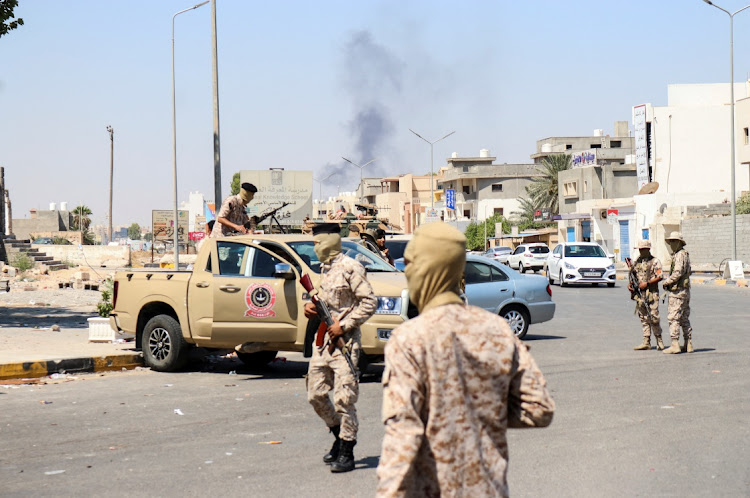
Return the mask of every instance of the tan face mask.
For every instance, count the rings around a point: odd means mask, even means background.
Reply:
[[[254,193],[248,191],[243,189],[240,189],[240,196],[243,201],[244,204],[248,204],[253,198],[254,197]]]
[[[313,236],[313,240],[317,243],[314,246],[314,250],[319,260],[324,264],[329,264],[335,257],[341,253],[341,238],[339,234],[331,233],[326,233]]]
[[[421,313],[431,308],[445,304],[462,303],[459,294],[459,285],[465,269],[465,252],[466,240],[463,234],[455,228],[442,222],[436,222],[421,226],[415,232],[414,237],[408,244],[403,256],[408,262],[405,269],[410,297]]]

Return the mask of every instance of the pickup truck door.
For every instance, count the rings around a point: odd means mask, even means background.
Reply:
[[[269,251],[249,242],[234,241],[230,240],[217,240],[212,282],[213,314],[212,345],[219,347],[233,347],[244,342],[295,342],[298,330],[297,323],[303,312],[299,307],[297,297],[297,281],[299,276],[294,268],[295,280],[287,280],[274,277],[275,265],[285,262]]]

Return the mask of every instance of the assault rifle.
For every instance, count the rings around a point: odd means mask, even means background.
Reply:
[[[315,290],[308,274],[305,274],[300,280],[301,285],[310,296],[312,301],[315,305],[319,316],[322,321],[316,335],[315,345],[319,348],[324,347],[324,336],[327,329],[335,323],[326,303],[322,301],[314,291]],[[329,353],[332,353],[336,348],[340,349],[355,379],[359,377],[351,359],[351,355],[343,339],[339,337],[334,341],[329,342]],[[340,321],[352,309],[348,309],[339,318]]]
[[[631,289],[631,300],[636,300],[636,299],[644,305],[649,321],[649,327],[651,327],[651,319],[652,319],[650,307],[650,303],[647,302],[645,293],[642,292],[639,286],[639,280],[636,274],[634,265],[630,258],[625,258],[625,261],[629,269],[629,281]]]
[[[259,224],[267,218],[270,217],[275,217],[275,215],[278,211],[287,206],[291,204],[290,202],[284,202],[282,205],[267,212],[258,217],[257,216],[256,225]]]

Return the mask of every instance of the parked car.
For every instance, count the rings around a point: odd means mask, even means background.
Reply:
[[[44,245],[48,245],[53,244],[52,238],[48,237],[39,237],[31,242],[33,243],[31,244]]]
[[[558,245],[548,256],[546,266],[548,280],[551,285],[556,281],[560,286],[576,283],[590,283],[595,286],[601,283],[605,283],[610,287],[614,287],[616,276],[615,266],[602,247],[594,242],[566,242]]]
[[[389,251],[389,255],[393,258],[395,267],[400,271],[404,271],[405,266],[403,256],[406,246],[413,236],[410,234],[405,234],[403,235],[388,235],[385,240],[385,244]]]
[[[465,274],[466,289],[465,293],[468,303],[482,308],[505,318],[518,338],[522,338],[527,334],[529,325],[547,321],[553,318],[556,306],[551,297],[551,289],[545,277],[538,275],[523,275],[511,270],[503,264],[483,256],[467,255]]]
[[[548,255],[550,251],[549,247],[543,243],[528,243],[519,245],[508,257],[507,264],[522,273],[529,269],[533,271],[543,270]]]
[[[507,264],[509,255],[513,252],[513,248],[502,246],[498,246],[496,247],[492,247],[482,254],[485,256],[501,263]]]

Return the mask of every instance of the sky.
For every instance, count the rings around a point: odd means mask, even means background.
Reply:
[[[668,84],[728,82],[729,78],[729,16],[699,0],[563,1],[454,0],[306,1],[249,2],[242,0],[216,0],[217,10],[222,196],[228,195],[232,173],[246,169],[312,170],[316,178],[332,177],[323,183],[323,196],[356,189],[361,171],[341,161],[342,155],[359,164],[375,159],[364,171],[366,177],[430,172],[430,147],[410,132],[411,128],[432,141],[454,130],[455,134],[434,145],[435,172],[454,151],[461,156],[477,156],[482,148],[489,149],[498,163],[527,163],[539,139],[552,136],[589,136],[599,127],[611,135],[615,120],[631,120],[631,107],[638,104],[666,105]],[[173,208],[172,167],[171,18],[177,12],[195,4],[185,0],[68,0],[20,0],[14,14],[26,23],[0,39],[0,161],[11,198],[14,218],[28,217],[30,208],[47,209],[51,202],[89,206],[94,224],[106,224],[109,199],[110,141],[106,126],[114,127],[114,177],[113,224],[151,226],[151,210]],[[211,62],[211,4],[176,16],[175,49],[178,200],[185,201],[192,190],[213,199],[213,100]],[[736,16],[734,26],[735,81],[744,81],[750,72],[750,8]],[[717,0],[718,4],[733,12],[745,6],[749,0]]]

